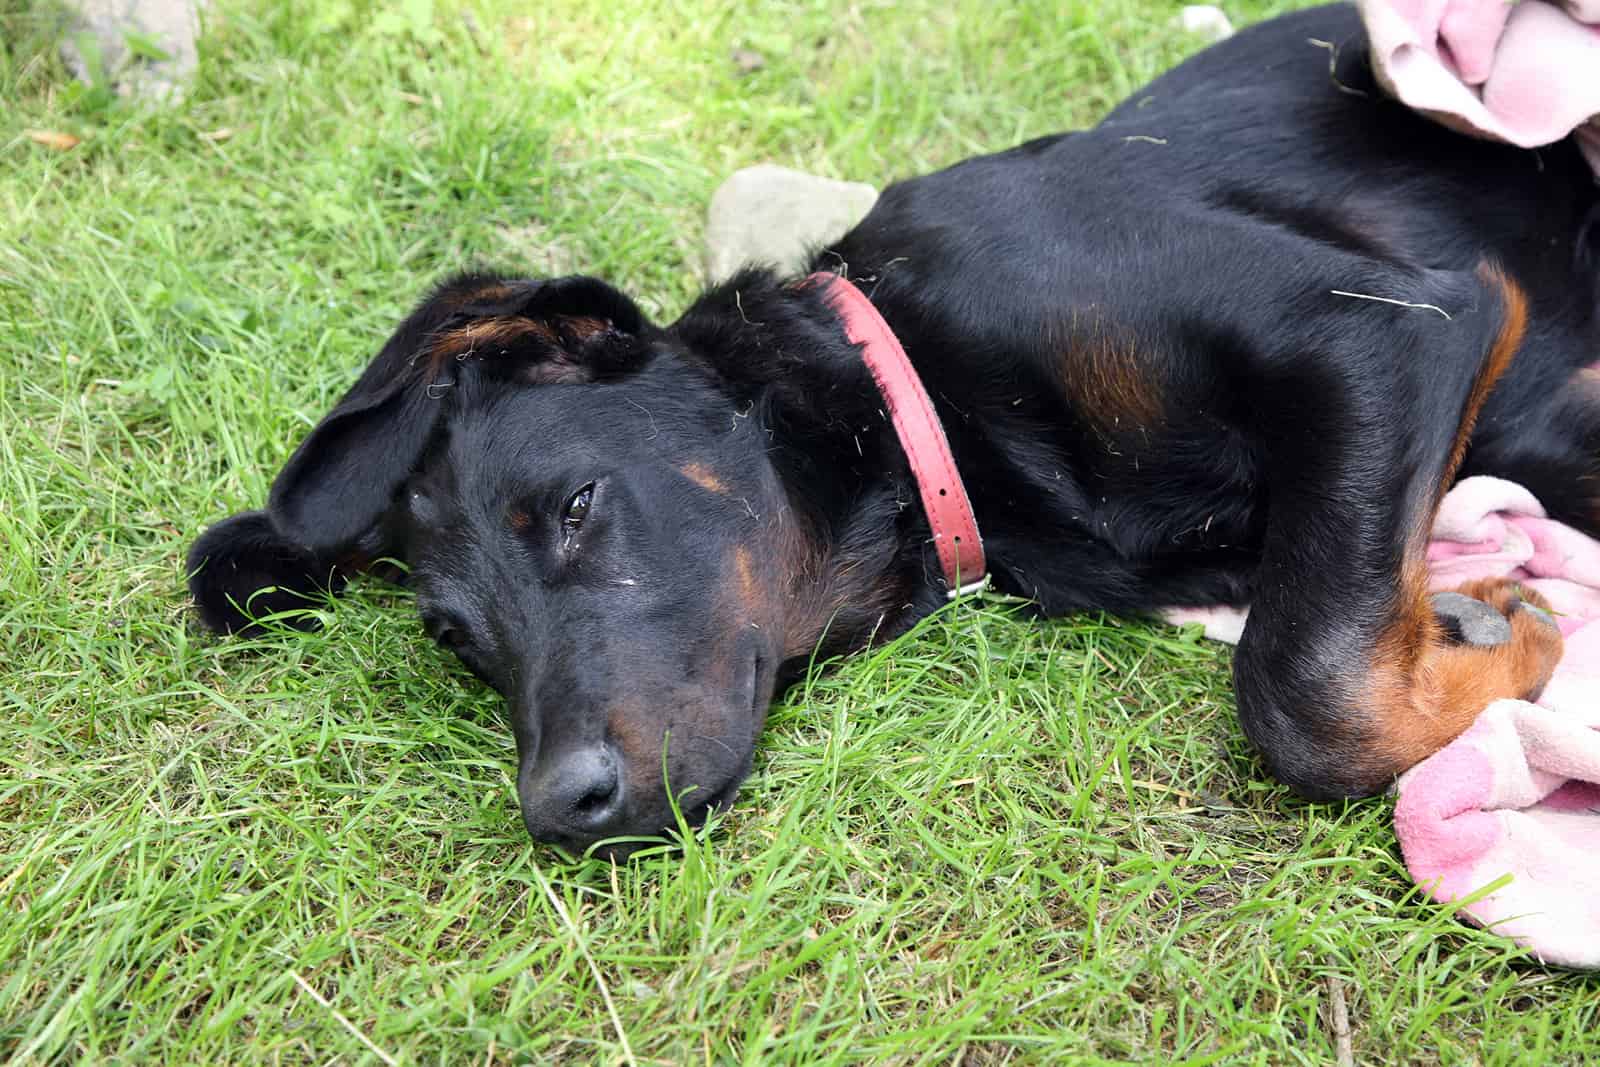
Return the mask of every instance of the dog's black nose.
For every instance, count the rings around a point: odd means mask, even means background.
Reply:
[[[524,820],[532,836],[540,840],[559,842],[578,840],[590,841],[607,836],[619,825],[625,809],[622,782],[617,759],[610,746],[602,744],[553,755],[522,772],[519,791]]]

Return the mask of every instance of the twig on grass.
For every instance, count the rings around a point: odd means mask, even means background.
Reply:
[[[1330,1003],[1330,1026],[1335,1044],[1336,1064],[1340,1067],[1354,1067],[1353,1049],[1347,1002],[1342,981],[1330,976],[1327,980]]]

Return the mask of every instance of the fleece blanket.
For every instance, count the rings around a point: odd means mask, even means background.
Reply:
[[[1534,497],[1515,485],[1490,479],[1468,479],[1449,494],[1436,522],[1429,558],[1434,589],[1447,589],[1476,578],[1509,575],[1546,595],[1567,641],[1563,661],[1537,704],[1498,700],[1459,739],[1399,778],[1395,828],[1410,875],[1437,901],[1460,903],[1463,916],[1517,940],[1548,963],[1600,968],[1600,545],[1548,519]],[[1371,62],[1379,82],[1402,103],[1460,131],[1525,147],[1549,144],[1571,133],[1591,165],[1600,175],[1600,0],[1357,0],[1370,42]],[[1208,630],[1237,640],[1240,618],[1206,618]]]
[[[1410,876],[1436,901],[1459,904],[1463,917],[1516,940],[1544,962],[1575,967],[1600,967],[1600,543],[1548,518],[1538,501],[1522,487],[1503,480],[1481,477],[1462,480],[1446,497],[1437,516],[1428,553],[1432,588],[1448,589],[1477,578],[1509,576],[1547,597],[1566,640],[1562,662],[1538,702],[1496,700],[1458,740],[1399,777],[1394,826]],[[1211,637],[1236,643],[1245,623],[1245,610],[1175,609],[1164,614],[1171,622],[1200,622]]]
[[[1600,0],[1593,0],[1357,0],[1369,39],[1372,65],[1379,82],[1402,103],[1462,132],[1527,148],[1552,143],[1573,132],[1592,168],[1600,171]]]
[[[1536,704],[1510,699],[1493,702],[1466,734],[1399,778],[1394,825],[1409,872],[1436,901],[1460,903],[1463,916],[1518,941],[1545,962],[1576,967],[1600,967],[1600,544],[1546,517],[1537,500],[1519,486],[1495,479],[1473,477],[1448,494],[1436,520],[1429,554],[1432,585],[1445,589],[1479,577],[1509,576],[1548,597],[1567,642],[1561,664]]]

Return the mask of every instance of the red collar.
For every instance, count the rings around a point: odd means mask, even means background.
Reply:
[[[988,580],[985,556],[975,516],[934,406],[898,339],[868,298],[846,278],[820,271],[811,275],[808,282],[822,287],[826,298],[840,317],[849,340],[857,344],[887,406],[898,437],[916,480],[950,597],[983,589]]]

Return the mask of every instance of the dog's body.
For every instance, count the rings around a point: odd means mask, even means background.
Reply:
[[[1246,31],[1163,76],[1091,130],[1042,140],[890,187],[865,221],[814,260],[857,281],[903,342],[937,407],[970,493],[998,588],[1034,599],[1044,613],[1251,603],[1235,666],[1241,720],[1275,775],[1312,797],[1369,793],[1461,731],[1490,698],[1536,693],[1560,655],[1560,636],[1507,585],[1465,590],[1510,619],[1512,639],[1489,648],[1453,642],[1425,596],[1423,548],[1436,500],[1459,473],[1493,473],[1528,485],[1558,519],[1600,535],[1600,382],[1584,367],[1597,357],[1594,181],[1570,143],[1533,153],[1464,139],[1410,114],[1372,86],[1353,9],[1302,12]],[[526,283],[474,275],[450,282],[419,308],[278,477],[269,507],[219,524],[194,547],[192,585],[204,619],[229,630],[249,622],[233,604],[270,585],[253,610],[280,608],[390,556],[407,562],[427,626],[512,703],[524,814],[535,836],[576,846],[670,824],[665,788],[686,790],[690,819],[729,801],[744,776],[770,695],[818,645],[837,652],[902,630],[945,598],[914,484],[871,378],[818,289],[751,271],[707,292],[671,327],[653,328],[622,294],[588,278]]]

